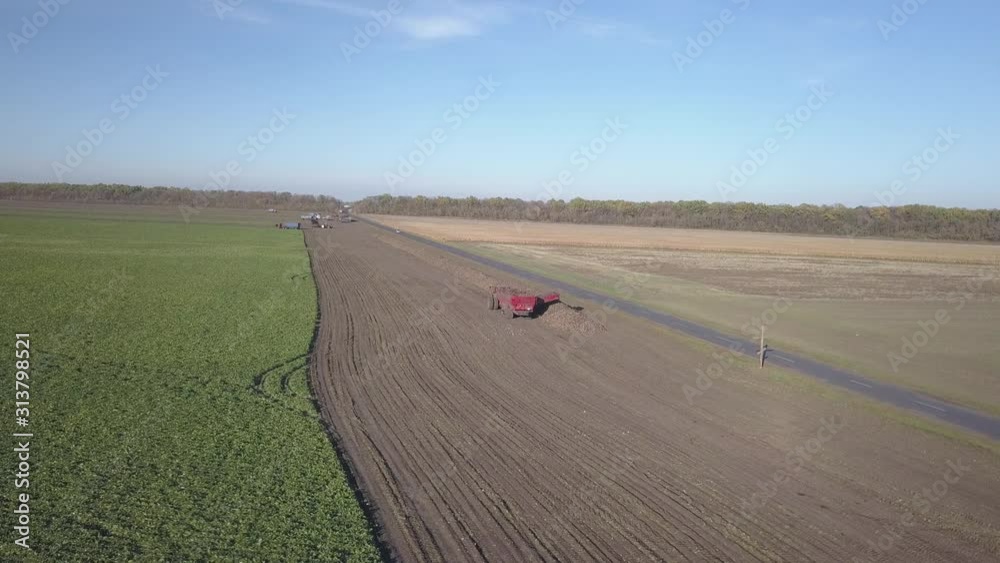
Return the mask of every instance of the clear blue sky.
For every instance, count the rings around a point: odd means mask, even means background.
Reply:
[[[3,134],[0,138],[0,179],[202,187],[213,183],[235,189],[274,189],[354,198],[377,193],[573,198],[750,200],[762,202],[872,204],[898,180],[890,202],[1000,208],[995,162],[1000,151],[1000,35],[996,30],[1000,7],[995,1],[897,0],[761,0],[563,1],[535,0],[504,2],[349,0],[9,0],[0,4]],[[386,173],[398,174],[420,138],[434,154],[416,156],[412,174],[390,187]],[[114,127],[82,158],[68,157],[66,146],[89,148],[84,131],[101,128]],[[780,119],[812,101],[809,119],[791,129]],[[752,172],[736,190],[719,190],[741,164]],[[770,137],[773,151],[762,166],[747,164],[748,150],[762,150]],[[609,144],[597,138],[614,135],[605,123],[616,118],[627,127]],[[384,25],[373,20],[372,11],[396,12]],[[928,149],[932,164],[905,164]],[[474,109],[463,117],[450,108],[465,101]],[[578,148],[591,144],[604,153],[583,157]],[[221,173],[231,161],[239,170],[229,180]],[[834,95],[822,103],[811,91],[830,90]],[[287,124],[272,117],[283,110],[295,116]],[[701,54],[688,44],[703,31]],[[374,37],[354,38],[367,24]],[[937,139],[949,127],[958,139]],[[562,172],[571,182],[551,187]],[[136,91],[143,101],[120,100]],[[167,74],[147,77],[147,67]]]

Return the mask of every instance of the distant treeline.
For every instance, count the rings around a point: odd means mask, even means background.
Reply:
[[[586,200],[579,198],[568,201],[534,202],[508,198],[399,197],[382,195],[366,198],[356,203],[355,210],[360,213],[507,220],[517,220],[659,227],[693,228],[848,236],[1000,242],[1000,209],[976,210],[918,205],[894,207],[847,207],[840,205],[773,205],[741,202],[711,203],[703,201],[653,202],[634,202],[618,200]]]
[[[304,195],[285,192],[269,192],[222,190],[207,191],[167,187],[148,187],[114,184],[81,185],[71,184],[38,184],[8,182],[0,184],[0,200],[47,201],[62,202],[132,204],[137,205],[166,205],[192,208],[277,209],[312,210],[336,210],[342,203],[335,198],[321,195]]]

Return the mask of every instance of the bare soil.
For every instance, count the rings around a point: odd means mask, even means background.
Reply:
[[[875,239],[709,230],[528,222],[494,221],[448,218],[371,215],[369,217],[383,224],[443,241],[618,248],[633,248],[742,253],[759,255],[812,256],[922,261],[952,263],[996,264],[1000,261],[1000,244]]]
[[[776,380],[776,367],[758,371],[747,362],[726,363],[724,350],[703,346],[637,319],[600,310],[601,305],[573,300],[534,319],[510,319],[487,309],[484,284],[528,285],[361,223],[340,229],[305,231],[320,296],[321,318],[310,375],[325,421],[332,427],[366,498],[372,503],[385,541],[400,561],[827,561],[874,560],[979,562],[997,559],[1000,548],[1000,459],[990,451],[890,421],[855,401],[819,398]],[[913,496],[943,480],[950,461],[971,467],[931,502],[919,503]],[[700,394],[688,400],[700,373],[714,374]]]
[[[773,345],[971,408],[1000,415],[1000,347],[996,346],[996,320],[1000,314],[1000,265],[949,264],[905,261],[756,255],[646,249],[619,249],[471,243],[453,243],[465,249],[554,278],[605,291],[734,334],[744,334],[747,323],[755,326],[780,298],[790,309],[774,316],[767,330]],[[893,365],[890,354],[900,357],[907,341],[928,336],[927,345],[906,363]],[[918,334],[928,321],[945,312],[949,321],[934,333]]]

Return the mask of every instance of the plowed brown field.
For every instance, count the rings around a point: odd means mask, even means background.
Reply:
[[[852,400],[822,399],[771,379],[745,362],[727,367],[703,394],[689,402],[682,391],[720,352],[621,314],[588,321],[581,312],[562,305],[535,319],[512,319],[488,310],[484,284],[526,285],[362,223],[306,232],[322,309],[310,378],[322,411],[374,511],[389,549],[401,561],[849,561],[853,558],[912,561],[994,561],[1000,544],[1000,464],[994,453],[889,421]],[[950,463],[970,467],[930,502],[916,503],[913,496],[943,480]],[[575,302],[569,304],[596,309],[598,304]]]

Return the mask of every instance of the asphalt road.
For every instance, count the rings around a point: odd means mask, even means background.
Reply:
[[[772,349],[767,352],[766,360],[845,389],[870,397],[879,401],[951,423],[963,428],[984,434],[995,440],[1000,440],[1000,418],[949,403],[893,385],[880,382],[797,355]],[[601,303],[610,303],[616,309],[640,317],[700,339],[757,358],[759,344],[743,339],[735,338],[696,323],[603,293],[593,291],[560,281],[407,232],[400,232],[399,235],[434,247],[476,262],[578,297]],[[363,221],[391,232],[396,230],[363,218]]]

